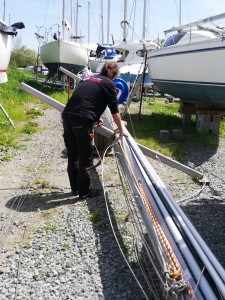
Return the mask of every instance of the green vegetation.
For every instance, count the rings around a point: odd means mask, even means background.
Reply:
[[[46,233],[54,233],[56,230],[57,229],[55,225],[47,225],[45,228]]]
[[[64,243],[63,246],[63,250],[65,251],[70,249],[70,245],[68,243]]]
[[[20,144],[20,137],[24,134],[30,135],[37,131],[37,124],[33,119],[43,114],[42,110],[49,106],[40,101],[35,97],[21,90],[20,85],[23,82],[59,101],[65,104],[68,98],[67,92],[62,92],[62,90],[56,89],[43,84],[36,81],[35,76],[31,79],[31,72],[24,70],[19,70],[15,67],[9,67],[7,72],[8,78],[8,82],[0,85],[0,102],[15,126],[15,130],[0,108],[0,151],[8,147],[18,148]]]
[[[31,248],[31,246],[29,242],[27,240],[24,245],[24,248],[29,249]]]
[[[196,131],[195,117],[193,117],[192,122],[184,125],[182,122],[182,117],[179,113],[179,103],[165,103],[165,99],[159,98],[154,99],[150,98],[145,98],[139,114],[140,103],[132,103],[129,110],[131,119],[127,115],[128,129],[131,134],[137,141],[137,142],[163,154],[174,158],[178,160],[182,159],[184,151],[196,147],[208,146],[209,147],[217,147],[218,137],[211,135],[199,135]],[[55,88],[36,81],[35,74],[25,70],[19,70],[15,67],[11,66],[7,71],[9,82],[0,85],[0,102],[14,124],[15,130],[0,108],[0,151],[4,151],[9,147],[17,148],[22,146],[20,145],[21,136],[25,134],[28,136],[34,133],[38,130],[35,118],[43,114],[43,110],[49,106],[40,101],[35,97],[21,90],[20,85],[23,82],[60,102],[65,104],[68,99],[67,91],[64,92],[60,89]],[[176,140],[171,136],[167,142],[160,141],[160,130],[165,129],[172,133],[172,129],[182,129],[184,138],[181,140]],[[220,136],[225,137],[225,121],[221,120]],[[1,160],[9,160],[10,156],[6,153],[2,156]]]
[[[28,66],[35,66],[36,64],[36,52],[33,50],[29,49],[24,46],[21,47],[12,51],[11,56],[10,62],[10,66],[14,66],[18,68],[24,68]]]
[[[101,217],[100,213],[98,212],[90,214],[89,218],[91,222],[96,222],[100,221]]]
[[[56,188],[55,186],[51,184],[47,181],[43,179],[42,179],[39,178],[35,179],[34,183],[35,185],[39,185],[41,189],[52,188]]]
[[[34,122],[30,121],[27,122],[29,123],[26,123],[22,129],[22,132],[26,134],[31,134],[36,132],[37,130],[37,128],[38,124]]]
[[[124,221],[127,222],[129,221],[130,217],[129,213],[128,215],[127,213],[124,218]]]
[[[217,147],[218,141],[218,137],[213,135],[205,134],[198,134],[196,130],[195,115],[189,124],[183,124],[181,114],[179,114],[179,103],[165,103],[165,99],[159,98],[154,99],[146,98],[142,105],[140,112],[140,103],[132,104],[129,110],[130,118],[127,115],[128,129],[131,134],[135,138],[137,142],[151,149],[159,152],[165,155],[170,156],[178,160],[182,159],[185,150],[203,146],[213,147]],[[180,128],[183,132],[183,140],[175,140],[172,135],[172,130]],[[165,142],[160,141],[160,130],[169,130],[170,134],[170,138]],[[221,121],[220,136],[225,136],[225,123],[224,120]]]

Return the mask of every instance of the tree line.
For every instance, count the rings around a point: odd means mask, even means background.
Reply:
[[[15,38],[14,47],[11,53],[10,63],[9,64],[10,66],[14,66],[18,68],[25,68],[28,66],[36,66],[37,62],[37,54],[35,50],[29,49],[24,45],[22,45],[22,38],[20,37]],[[41,66],[42,64],[39,58],[38,59],[38,64],[39,62]]]

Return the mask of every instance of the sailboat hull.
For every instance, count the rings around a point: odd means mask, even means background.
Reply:
[[[0,33],[0,73],[0,84],[6,82],[7,82],[7,76],[6,72],[9,64],[12,48],[12,42],[13,36],[8,34]]]
[[[148,53],[148,60],[149,72],[153,82],[160,91],[171,95],[185,101],[185,102],[217,105],[218,104],[225,104],[225,42],[222,38],[205,41],[168,47],[167,47]]]
[[[60,66],[76,74],[84,68],[88,63],[88,50],[84,47],[77,43],[61,40],[57,40],[43,45],[40,49],[40,56],[43,63],[50,71],[58,72],[57,71]]]
[[[143,72],[143,64],[139,63],[135,63],[137,64],[131,64],[120,68],[120,77],[132,87],[137,80],[137,79],[141,77]],[[151,87],[153,84],[153,83],[147,71],[146,70],[144,81],[144,86],[147,87],[147,86]]]

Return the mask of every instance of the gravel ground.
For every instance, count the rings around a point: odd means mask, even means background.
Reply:
[[[127,218],[127,208],[123,196],[115,161],[112,155],[106,155],[103,166],[104,174],[102,178],[102,166],[98,162],[98,158],[95,159],[96,167],[92,177],[92,186],[102,189],[102,194],[97,198],[80,201],[71,196],[66,169],[67,161],[63,152],[62,126],[59,113],[53,109],[46,109],[44,116],[38,118],[38,122],[42,130],[29,138],[24,137],[23,146],[10,161],[1,162],[0,177],[0,220],[1,244],[0,259],[0,299],[37,299],[108,299],[145,299],[139,286],[128,268],[116,242],[109,219],[110,215],[114,230],[120,245],[134,272],[149,298],[153,299],[150,292],[147,288],[134,254],[132,222]],[[190,218],[194,225],[220,262],[225,268],[225,245],[224,241],[225,233],[225,210],[224,185],[225,175],[223,171],[225,163],[225,139],[219,139],[217,150],[204,149],[204,151],[194,150],[186,154],[184,163],[205,174],[210,181],[210,185],[205,186],[201,193],[195,196],[201,190],[201,186],[192,180],[188,175],[164,165],[158,161],[149,160],[169,190]],[[108,200],[109,210],[106,209],[106,201],[103,196],[103,184],[108,193]],[[138,244],[139,252],[144,255],[140,244]]]

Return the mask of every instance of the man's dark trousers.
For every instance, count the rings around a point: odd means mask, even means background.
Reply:
[[[71,189],[74,194],[78,191],[79,195],[80,196],[88,194],[90,190],[90,173],[93,166],[93,161],[92,148],[93,150],[92,141],[92,126],[88,126],[82,125],[73,126],[64,121],[63,124],[64,130],[64,134],[63,134],[65,145],[67,149],[68,153],[68,163],[67,170],[69,178]]]

